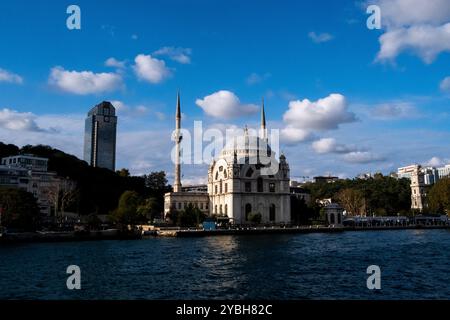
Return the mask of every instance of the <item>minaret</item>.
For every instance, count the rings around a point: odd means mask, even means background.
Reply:
[[[267,133],[266,124],[265,113],[264,102],[264,98],[262,98],[261,118],[261,127],[260,138],[266,140],[267,140]]]
[[[180,99],[180,95],[178,91],[177,95],[176,118],[176,126],[175,135],[176,149],[175,178],[173,190],[175,192],[181,192],[181,164],[180,166],[181,161],[180,157],[181,157],[180,145],[182,138],[181,131],[180,133],[181,127],[181,120]]]

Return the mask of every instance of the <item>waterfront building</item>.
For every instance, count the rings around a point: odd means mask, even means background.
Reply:
[[[311,196],[310,192],[299,184],[298,184],[294,181],[290,181],[290,191],[291,197],[294,197],[299,200],[302,200],[306,203],[304,204],[309,204],[311,201]]]
[[[187,192],[182,190],[180,176],[181,169],[180,162],[180,137],[181,122],[180,99],[177,95],[176,128],[174,135],[176,146],[176,154],[174,191],[165,195],[165,216],[173,210],[183,210],[184,204],[208,202],[207,209],[210,215],[228,219],[231,223],[240,224],[249,223],[250,214],[261,214],[261,223],[289,223],[291,219],[290,200],[290,170],[286,158],[282,153],[277,160],[268,142],[265,117],[264,102],[261,109],[261,124],[259,136],[250,135],[246,127],[243,135],[228,142],[217,158],[213,160],[208,169],[207,183],[207,192]],[[262,156],[268,161],[261,162]]]
[[[48,159],[28,154],[24,154],[22,155],[10,156],[1,159],[0,172],[0,186],[11,188],[18,188],[33,194],[37,201],[41,214],[49,216],[51,212],[51,208],[53,204],[49,196],[50,190],[57,190],[60,180],[57,176],[56,172],[52,172],[48,171]]]
[[[316,183],[331,183],[335,182],[339,180],[339,178],[335,176],[315,176],[317,177],[313,177],[313,182]]]
[[[326,218],[329,225],[335,226],[338,225],[342,225],[343,218],[343,214],[344,210],[339,204],[335,203],[332,203],[328,204],[324,207],[325,213]]]
[[[116,152],[116,141],[117,119],[114,106],[110,102],[104,101],[97,105],[90,110],[85,121],[84,154],[84,160],[94,167],[106,168],[113,171],[115,170]]]
[[[427,191],[427,186],[425,183],[424,173],[421,169],[421,165],[416,165],[410,176],[411,184],[410,183],[411,191],[411,209],[422,211],[426,205],[425,202]]]

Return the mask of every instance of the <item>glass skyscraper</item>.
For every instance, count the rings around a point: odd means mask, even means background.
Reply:
[[[97,105],[90,110],[86,119],[85,124],[84,153],[84,160],[94,167],[106,168],[115,171],[116,138],[117,118],[114,106],[109,102],[104,101]]]

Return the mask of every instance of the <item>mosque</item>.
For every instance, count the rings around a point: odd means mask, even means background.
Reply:
[[[270,147],[267,132],[264,105],[263,101],[261,108],[261,122],[259,134],[255,135],[249,134],[249,130],[245,128],[243,135],[235,138],[227,143],[224,148],[208,167],[207,190],[199,190],[187,191],[182,189],[181,178],[180,146],[181,140],[181,116],[180,97],[178,93],[176,109],[176,128],[174,132],[174,139],[176,144],[175,177],[173,192],[165,193],[164,213],[166,217],[170,212],[184,210],[190,203],[209,216],[215,216],[227,220],[233,224],[247,224],[251,215],[261,214],[261,223],[289,223],[291,219],[290,184],[290,169],[286,158],[282,153],[277,160],[275,153]]]

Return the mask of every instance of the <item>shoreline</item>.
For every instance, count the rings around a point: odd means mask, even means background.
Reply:
[[[146,235],[136,234],[125,235],[114,232],[93,232],[89,234],[78,234],[74,232],[53,232],[45,233],[39,232],[19,233],[3,234],[0,238],[0,244],[19,243],[59,242],[97,241],[114,240],[138,240],[157,237],[171,237],[184,238],[235,235],[299,234],[322,233],[360,232],[365,231],[385,231],[408,230],[437,230],[450,229],[450,225],[433,225],[429,226],[421,225],[411,225],[409,226],[385,226],[363,227],[346,227],[340,226],[336,227],[316,226],[276,227],[253,227],[230,229],[225,229],[207,230],[199,229],[191,230],[187,229],[183,230],[158,230]]]

